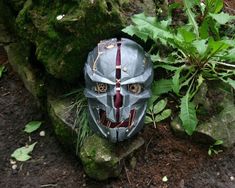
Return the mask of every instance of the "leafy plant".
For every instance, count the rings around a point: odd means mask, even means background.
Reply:
[[[0,65],[0,79],[3,75],[3,74],[6,70],[5,66],[4,65]]]
[[[15,158],[18,161],[23,161],[21,162],[29,160],[32,157],[29,155],[33,150],[34,148],[37,143],[38,142],[34,142],[33,144],[19,148],[14,151],[11,155],[11,157]]]
[[[214,154],[217,154],[223,151],[224,150],[221,150],[217,147],[220,146],[224,143],[223,142],[222,140],[217,140],[214,144],[209,147],[208,151],[208,155],[210,156]]]
[[[196,127],[198,122],[196,114],[196,107],[193,102],[193,98],[199,89],[202,83],[208,80],[221,80],[235,88],[235,63],[235,44],[234,35],[232,39],[224,36],[220,26],[227,24],[235,19],[235,16],[230,16],[229,14],[222,12],[223,4],[223,0],[205,0],[205,4],[198,0],[193,1],[187,0],[183,0],[185,14],[189,20],[186,24],[173,28],[171,15],[170,14],[166,20],[158,20],[154,17],[146,17],[143,13],[135,15],[132,18],[133,25],[130,25],[122,30],[132,36],[135,35],[146,42],[148,40],[152,40],[154,43],[150,51],[151,52],[155,51],[156,53],[150,57],[154,63],[154,68],[157,69],[161,68],[165,70],[167,74],[167,79],[165,78],[155,81],[153,85],[153,94],[157,95],[161,95],[165,93],[172,92],[179,98],[180,108],[180,112],[179,116],[182,122],[183,127],[188,134],[192,135]],[[160,44],[166,47],[167,55],[166,53],[156,49]]]
[[[156,123],[157,123],[163,120],[168,118],[171,114],[171,110],[169,109],[165,109],[167,104],[167,100],[165,99],[163,99],[159,101],[158,100],[159,97],[157,96],[152,96],[150,100],[149,99],[149,103],[146,116],[145,119],[145,123],[153,123],[155,128],[156,128]]]
[[[30,121],[32,122],[27,123],[24,130],[26,133],[31,133],[35,131],[41,126],[42,122],[40,121]]]

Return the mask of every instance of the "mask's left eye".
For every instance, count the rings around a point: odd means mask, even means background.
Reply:
[[[130,84],[128,85],[128,89],[131,93],[135,94],[139,94],[142,90],[143,89],[142,85],[138,83],[133,83],[135,84]]]
[[[95,90],[97,93],[103,93],[107,92],[107,87],[108,87],[106,83],[96,83]]]

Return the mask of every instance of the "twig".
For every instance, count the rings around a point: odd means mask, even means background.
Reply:
[[[153,176],[147,184],[147,186],[151,186],[150,185],[153,179]]]
[[[146,146],[145,152],[147,153],[149,145],[151,142],[153,138],[152,136]]]
[[[40,185],[40,187],[56,187],[58,185],[56,184],[43,184],[45,185]]]
[[[6,96],[10,94],[10,92],[9,92],[2,94],[2,97]]]
[[[131,185],[130,177],[129,177],[125,163],[124,162],[124,167],[126,175],[129,185]]]

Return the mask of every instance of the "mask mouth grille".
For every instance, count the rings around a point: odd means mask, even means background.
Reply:
[[[136,111],[134,108],[130,113],[129,118],[123,121],[119,122],[113,122],[108,119],[106,115],[106,112],[104,110],[100,110],[99,115],[100,113],[100,124],[106,127],[111,128],[117,128],[122,127],[131,128],[133,126],[135,117],[136,115]]]

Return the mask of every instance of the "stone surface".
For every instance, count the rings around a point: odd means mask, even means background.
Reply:
[[[230,86],[217,81],[218,82],[209,82],[209,84],[203,84],[199,92],[195,97],[194,101],[198,106],[198,114],[199,119],[203,117],[207,117],[202,120],[200,120],[196,130],[193,135],[193,140],[205,143],[211,144],[217,140],[223,140],[222,146],[227,147],[232,147],[235,143],[235,108],[233,92]],[[177,117],[171,122],[171,126],[176,135],[183,137],[187,135],[182,128],[180,119]]]
[[[30,64],[29,60],[30,54],[30,50],[29,43],[25,43],[21,42],[23,43],[12,43],[7,46],[5,46],[6,51],[8,55],[8,60],[14,69],[19,75],[24,83],[25,86],[34,97],[40,101],[38,102],[42,102],[43,98],[45,97],[46,93],[44,82],[44,78],[41,74],[40,71],[35,68]]]
[[[93,136],[87,138],[84,143],[80,151],[80,157],[82,161],[85,171],[88,175],[88,176],[98,180],[103,180],[107,179],[111,177],[115,177],[119,176],[120,173],[123,166],[123,160],[144,144],[144,140],[140,137],[136,137],[127,141],[116,144],[108,142],[109,141],[103,138],[102,138],[97,135],[93,135]]]
[[[77,134],[77,128],[75,125],[75,110],[72,105],[73,100],[75,99],[70,97],[64,98],[63,98],[50,94],[52,95],[48,95],[47,103],[48,111],[48,115],[52,123],[54,130],[55,133],[59,140],[65,147],[72,151],[75,151],[76,146]]]
[[[84,63],[88,53],[101,40],[120,35],[122,28],[128,24],[131,16],[135,13],[141,12],[148,9],[150,13],[154,13],[154,4],[152,0],[137,1],[127,0],[111,0],[107,1],[103,0],[92,0],[66,1],[58,0],[53,2],[46,0],[35,1],[27,0],[24,4],[23,8],[18,15],[16,19],[16,23],[18,28],[17,32],[19,33],[21,37],[30,41],[36,45],[36,55],[38,60],[42,62],[48,72],[55,77],[61,79],[68,81],[75,82],[77,78],[81,75]]]
[[[14,41],[14,37],[13,37],[12,33],[14,26],[14,18],[10,10],[10,8],[5,5],[2,0],[0,2],[0,44],[7,44],[13,41]]]
[[[123,166],[122,161],[126,158],[130,156],[136,150],[144,144],[144,140],[140,137],[136,137],[127,141],[120,143],[116,144],[112,143],[105,139],[100,137],[97,135],[92,133],[86,137],[81,147],[78,145],[77,140],[79,132],[79,129],[81,129],[83,125],[77,125],[75,113],[76,113],[76,108],[74,105],[74,97],[70,97],[62,98],[54,95],[48,94],[48,113],[54,128],[55,133],[59,140],[66,149],[68,149],[79,156],[81,160],[85,170],[88,176],[98,180],[103,180],[107,179],[111,177],[115,177],[119,176]]]
[[[26,0],[9,0],[11,1],[7,0],[2,0],[5,4],[9,5],[15,12],[19,12],[23,7],[24,4]]]

